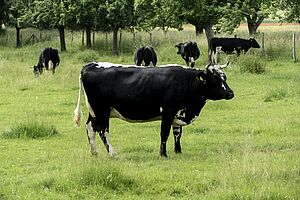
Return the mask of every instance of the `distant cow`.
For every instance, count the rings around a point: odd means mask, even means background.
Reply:
[[[134,61],[137,66],[149,66],[151,62],[152,64],[152,66],[156,66],[157,62],[157,58],[156,53],[153,48],[154,47],[146,46],[138,49],[137,50],[135,53],[134,57]]]
[[[252,38],[248,39],[236,38],[212,38],[210,41],[210,49],[213,54],[215,54],[216,53],[218,48],[227,54],[233,53],[231,52],[236,51],[239,56],[242,51],[246,52],[251,48],[260,48],[260,46],[256,40]]]
[[[185,61],[188,66],[189,66],[189,63],[191,63],[191,67],[193,68],[195,64],[195,60],[197,60],[198,59],[200,55],[200,51],[198,47],[196,42],[188,41],[190,42],[180,43],[174,46],[178,48],[178,50],[177,54],[180,54],[181,56]]]
[[[79,77],[79,94],[76,108],[74,112],[74,120],[79,127],[81,120],[81,98],[84,87],[86,103],[89,115],[86,124],[87,135],[91,149],[91,154],[97,154],[95,139],[96,132],[98,132],[109,154],[113,156],[115,153],[108,139],[109,127],[109,118],[118,118],[130,122],[144,122],[157,120],[161,120],[161,135],[160,156],[167,157],[166,146],[171,127],[173,127],[173,132],[175,143],[175,153],[181,153],[181,149],[180,140],[182,132],[182,127],[191,123],[198,117],[207,100],[219,100],[224,99],[228,100],[233,98],[234,94],[226,82],[226,77],[222,69],[229,64],[222,66],[209,64],[205,70],[200,70],[185,68],[179,65],[168,65],[157,67],[143,67],[124,66],[119,64],[105,63],[98,63],[94,62],[84,66]],[[127,137],[124,133],[121,137]],[[139,134],[146,134],[142,132]]]
[[[43,73],[43,72],[44,67],[47,71],[52,70],[53,74],[55,73],[55,68],[59,65],[60,61],[58,50],[54,48],[49,47],[44,49],[43,50],[40,55],[39,58],[38,64],[33,67],[34,68],[33,71],[36,76]]]

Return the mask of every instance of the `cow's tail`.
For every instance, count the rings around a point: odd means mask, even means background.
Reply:
[[[82,112],[81,111],[81,105],[80,101],[81,103],[82,89],[83,91],[82,82],[81,75],[79,75],[79,91],[77,105],[74,111],[74,121],[76,126],[79,127],[80,127],[81,123]]]
[[[54,66],[53,62],[51,61],[53,60],[49,60],[48,64],[48,68],[49,70],[53,70]]]

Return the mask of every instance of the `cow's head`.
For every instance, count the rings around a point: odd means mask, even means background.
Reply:
[[[181,54],[181,50],[183,45],[183,43],[179,43],[174,46],[178,48],[177,54]]]
[[[38,66],[34,65],[33,68],[33,72],[36,77],[40,74],[40,72]]]
[[[228,66],[229,62],[228,62],[224,65],[214,64],[210,63],[207,65],[205,70],[200,74],[200,78],[202,82],[203,81],[205,89],[205,95],[207,99],[214,100],[226,99],[227,100],[231,99],[234,97],[234,93],[226,82],[226,76],[223,70],[224,68]]]
[[[250,38],[251,46],[253,48],[260,48],[260,46],[257,41],[253,38]]]

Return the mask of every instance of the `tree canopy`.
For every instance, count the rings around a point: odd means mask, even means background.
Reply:
[[[40,29],[59,29],[61,42],[64,43],[64,29],[67,28],[74,30],[85,30],[87,37],[87,48],[91,48],[91,31],[113,32],[113,53],[118,55],[118,31],[126,29],[146,30],[147,31],[157,28],[167,31],[170,28],[176,28],[181,31],[183,24],[188,23],[194,25],[196,34],[202,34],[204,29],[208,42],[214,35],[214,31],[223,32],[232,32],[243,21],[247,22],[250,37],[255,35],[259,26],[266,17],[275,16],[280,9],[284,14],[283,19],[293,22],[300,22],[300,0],[213,0],[115,0],[14,0],[10,0],[8,5],[7,0],[0,0],[0,22],[7,20],[9,24],[15,26],[17,30],[23,28],[30,26]],[[64,50],[63,44],[61,44],[61,49]]]

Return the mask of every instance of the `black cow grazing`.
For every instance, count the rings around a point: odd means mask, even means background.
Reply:
[[[219,49],[227,54],[233,53],[231,52],[236,51],[238,55],[238,57],[243,50],[245,53],[251,48],[260,48],[260,46],[256,40],[252,38],[248,39],[236,38],[212,38],[210,41],[210,56],[215,55]]]
[[[152,62],[152,66],[156,66],[157,62],[157,57],[156,53],[153,48],[154,47],[146,46],[144,47],[138,48],[135,53],[134,57],[134,61],[137,66],[149,66]]]
[[[52,70],[53,74],[55,73],[55,68],[59,65],[60,61],[58,50],[54,48],[49,47],[44,49],[43,50],[40,55],[39,59],[38,64],[33,67],[34,68],[33,71],[36,76],[43,73],[43,70],[45,67],[46,71]]]
[[[174,46],[178,48],[178,50],[177,54],[180,54],[181,56],[185,61],[188,66],[189,66],[189,63],[191,63],[191,67],[193,68],[195,64],[195,60],[197,60],[198,59],[200,55],[200,51],[198,47],[196,42],[188,41],[190,42],[180,43]]]
[[[182,127],[191,123],[199,116],[200,112],[207,100],[231,99],[235,95],[226,82],[226,77],[222,69],[229,64],[222,66],[209,64],[205,70],[200,70],[185,68],[179,65],[167,65],[159,67],[125,67],[119,64],[105,63],[97,63],[93,62],[84,66],[79,77],[79,94],[77,106],[74,112],[74,120],[79,128],[81,119],[81,102],[82,84],[85,91],[86,103],[89,114],[86,124],[86,129],[91,149],[91,154],[97,154],[95,140],[95,135],[97,131],[109,154],[113,156],[115,153],[108,139],[109,127],[109,118],[115,117],[130,122],[144,122],[157,120],[161,120],[161,135],[160,155],[167,158],[166,147],[166,143],[168,139],[171,127],[173,127],[173,133],[175,141],[175,153],[181,153],[181,149],[180,140],[182,132]]]

